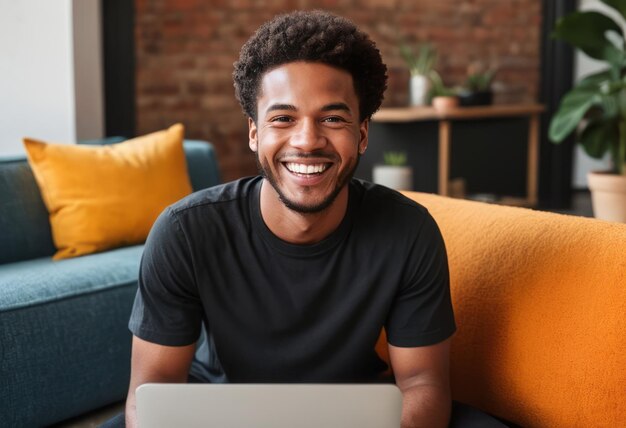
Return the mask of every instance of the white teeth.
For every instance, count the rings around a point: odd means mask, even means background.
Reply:
[[[311,174],[320,173],[327,169],[327,164],[318,164],[310,165],[294,163],[286,163],[286,168],[290,171],[295,173],[304,174]]]

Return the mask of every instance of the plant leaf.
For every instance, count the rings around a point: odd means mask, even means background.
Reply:
[[[603,117],[606,119],[616,119],[619,115],[619,101],[618,94],[614,93],[607,95],[601,95],[599,104],[602,108],[603,112]]]
[[[589,85],[579,85],[567,93],[562,99],[558,109],[551,121],[549,128],[549,137],[553,142],[558,143],[562,142],[576,127],[589,109],[592,106],[600,103],[599,88]]]
[[[434,67],[437,57],[437,52],[435,48],[428,43],[420,43],[413,47],[401,41],[400,47],[400,53],[409,68],[412,75],[427,75]]]
[[[612,81],[612,69],[607,69],[602,71],[589,75],[585,77],[576,84],[577,87],[590,87],[597,88],[603,83]]]
[[[411,48],[405,44],[401,44],[400,47],[400,51],[401,55],[407,64],[407,65],[411,71],[415,66],[415,57]]]
[[[613,120],[605,120],[601,121],[589,122],[579,136],[579,142],[583,147],[586,153],[590,156],[597,159],[601,159],[604,155],[611,147],[615,141],[619,138],[617,126],[617,122]]]
[[[557,23],[553,36],[569,43],[580,49],[591,58],[608,61],[615,66],[620,66],[624,58],[624,53],[607,38],[607,32],[614,31],[623,37],[623,32],[620,26],[609,17],[601,13],[592,11],[586,12],[575,12],[560,19]]]

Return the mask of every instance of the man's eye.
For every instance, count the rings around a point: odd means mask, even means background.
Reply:
[[[287,116],[279,116],[274,118],[270,121],[275,122],[284,122],[282,123],[290,122],[291,120],[291,118]]]
[[[323,120],[325,122],[333,123],[337,123],[344,122],[344,119],[340,117],[336,116],[330,116],[332,117],[328,117]]]

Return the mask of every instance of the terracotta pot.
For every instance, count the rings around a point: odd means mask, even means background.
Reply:
[[[589,172],[587,176],[589,187],[591,191],[594,216],[599,219],[610,221],[626,223],[626,175],[619,175],[606,172]]]
[[[397,190],[412,190],[413,184],[413,177],[412,168],[407,166],[375,165],[373,169],[373,182]]]
[[[459,106],[459,99],[455,96],[437,96],[432,99],[432,105],[435,109],[440,110],[448,110]]]

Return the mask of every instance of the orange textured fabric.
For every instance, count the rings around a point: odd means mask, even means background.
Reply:
[[[97,252],[116,247],[141,243],[145,240],[152,225],[161,211],[170,204],[190,193],[192,189],[188,176],[186,162],[182,145],[184,130],[183,125],[177,124],[166,130],[153,133],[117,144],[101,146],[50,144],[26,138],[24,142],[30,164],[49,213],[54,243],[58,251],[53,258],[57,260]]]
[[[583,218],[487,204],[412,192],[406,195],[427,207],[440,226],[448,250],[451,278],[451,289],[458,329],[452,341],[451,374],[454,399],[467,403],[525,427],[622,427],[626,422],[626,225]]]

